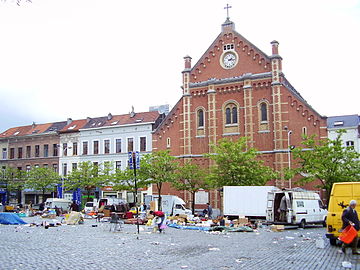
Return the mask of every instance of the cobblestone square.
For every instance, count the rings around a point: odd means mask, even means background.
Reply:
[[[324,237],[325,228],[308,228],[304,230],[290,230],[283,232],[271,232],[266,228],[261,228],[258,232],[250,233],[213,234],[204,232],[167,228],[165,234],[152,234],[148,228],[142,226],[140,235],[138,240],[136,233],[136,226],[130,225],[124,225],[122,232],[109,232],[109,223],[97,223],[93,220],[86,220],[84,225],[51,227],[47,229],[40,227],[14,226],[0,225],[0,234],[2,241],[0,252],[1,270],[31,270],[102,269],[192,269],[197,270],[204,269],[279,269],[283,270],[296,269],[343,269],[341,265],[342,261],[350,261],[354,269],[360,269],[360,260],[351,255],[344,256],[338,252],[339,248],[330,246],[327,240],[324,249],[317,249],[315,240]],[[28,222],[41,222],[41,218],[24,218]]]

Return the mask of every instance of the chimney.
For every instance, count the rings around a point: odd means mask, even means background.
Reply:
[[[279,54],[278,50],[279,42],[275,40],[271,42],[272,48],[272,55],[277,55]]]
[[[87,117],[86,122],[89,123],[91,119],[90,117]]]
[[[130,114],[130,118],[133,118],[135,115],[136,114],[134,110],[134,106],[132,106],[132,110]]]
[[[72,120],[73,122],[72,118],[67,118],[67,125],[71,124]]]
[[[32,128],[35,128],[36,127],[36,123],[34,121],[32,124]]]
[[[185,66],[185,70],[191,69],[191,60],[192,58],[191,57],[187,55],[187,56],[184,57],[185,63],[184,62]]]
[[[107,120],[111,120],[113,117],[111,113],[109,113],[107,117]]]

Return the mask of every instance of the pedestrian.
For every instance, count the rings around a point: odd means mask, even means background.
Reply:
[[[356,210],[355,209],[357,205],[357,204],[356,200],[351,200],[350,203],[349,207],[346,208],[343,212],[342,216],[342,220],[343,224],[342,229],[344,229],[349,225],[354,227],[356,231],[360,231],[360,225],[358,215]],[[351,246],[352,250],[352,254],[355,255],[360,255],[360,254],[357,249],[358,239],[358,238],[357,234],[353,241],[349,244],[347,244],[343,243],[341,249],[344,254],[346,253],[346,248]]]
[[[70,207],[70,211],[80,212],[79,211],[79,207],[77,203],[75,202],[77,201],[73,201],[73,202]]]
[[[160,221],[155,223],[158,225],[158,229],[160,233],[161,233],[163,229],[162,230],[162,226],[165,220],[165,213],[161,211],[150,211],[149,213],[158,219],[160,219]]]
[[[287,218],[286,219],[287,215],[287,204],[285,195],[284,195],[281,200],[280,203],[280,209],[279,207],[280,213],[280,221],[282,222],[286,222]]]
[[[43,211],[45,209],[45,205],[43,201],[42,203],[40,203],[39,207],[39,211]]]
[[[30,201],[28,207],[31,212],[33,211],[33,205],[32,201]]]
[[[210,203],[207,203],[207,214],[209,219],[213,218],[212,217],[213,211],[211,206]]]

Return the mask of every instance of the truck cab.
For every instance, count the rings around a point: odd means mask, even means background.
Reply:
[[[335,245],[340,234],[341,229],[343,224],[342,223],[342,214],[344,210],[348,207],[351,200],[355,200],[360,202],[360,182],[341,182],[339,183],[334,183],[331,192],[330,196],[327,220],[327,232],[326,236],[330,241],[330,245]],[[360,236],[360,232],[358,232],[358,236]]]

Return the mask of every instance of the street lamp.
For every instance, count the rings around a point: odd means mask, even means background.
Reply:
[[[292,148],[290,144],[290,137],[292,133],[292,132],[290,129],[287,133],[288,147],[288,167],[290,171],[291,169],[291,152]],[[291,177],[289,180],[289,187],[291,190],[292,186]]]
[[[62,147],[61,149],[61,145],[59,144],[57,145],[59,150],[58,153],[59,151],[59,161],[60,161],[60,157],[63,156],[64,156],[64,151],[66,148],[66,152],[69,149],[73,148],[70,146]],[[62,182],[61,187],[62,192],[61,196],[63,200],[64,198],[64,176],[62,170],[63,170],[63,169],[62,165],[60,169],[59,167],[59,173],[60,171],[62,176],[61,178]],[[62,149],[62,151],[60,150]],[[60,162],[59,163],[60,166]],[[66,155],[67,157],[67,154]]]

